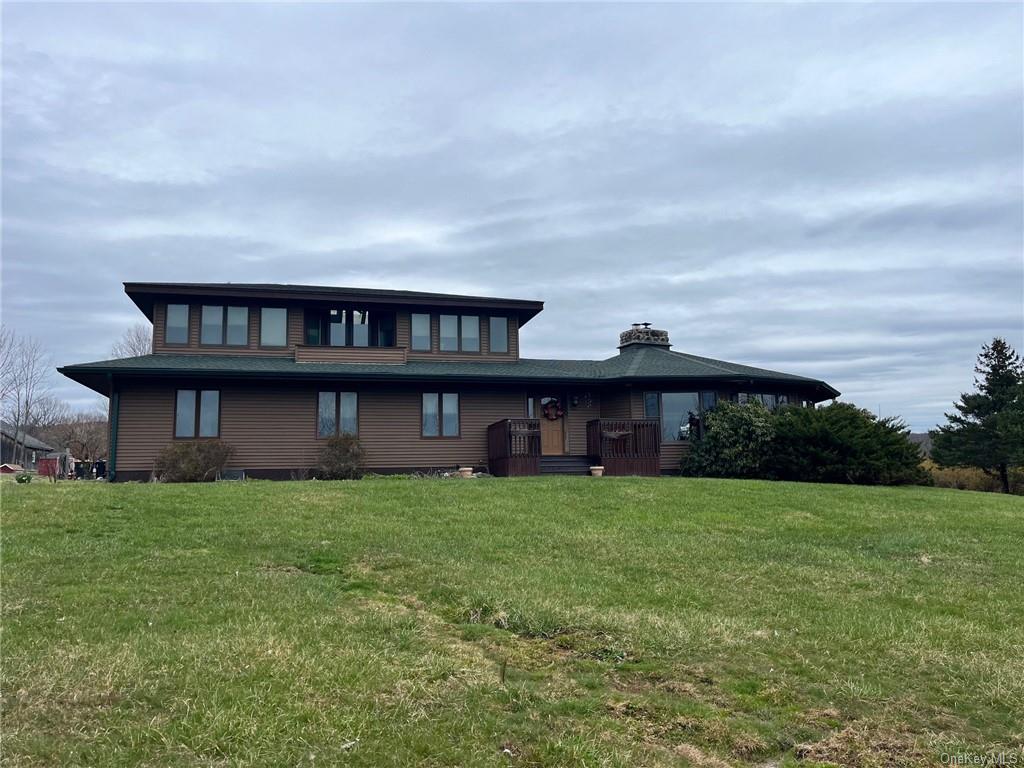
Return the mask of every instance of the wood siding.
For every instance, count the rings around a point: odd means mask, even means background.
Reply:
[[[397,347],[331,347],[298,345],[294,348],[295,362],[300,363],[362,363],[385,364],[402,364],[406,362],[406,349]]]
[[[587,422],[600,417],[601,400],[598,392],[591,390],[571,390],[567,393],[566,422],[566,433],[567,451],[569,455],[580,456],[587,456]],[[572,402],[574,396],[578,401],[577,405],[573,407]]]
[[[514,390],[484,390],[446,389],[460,394],[460,436],[456,438],[425,438],[421,436],[421,390],[379,387],[365,389],[340,382],[330,387],[280,385],[250,386],[228,383],[221,386],[221,438],[236,449],[229,468],[249,470],[306,470],[314,465],[324,441],[316,437],[317,392],[324,389],[358,392],[359,438],[365,452],[367,469],[444,468],[460,465],[484,466],[487,461],[487,426],[501,419],[523,417],[526,393]],[[174,389],[189,385],[168,383],[163,385],[126,385],[122,387],[118,433],[117,472],[151,471],[158,452],[173,440]]]

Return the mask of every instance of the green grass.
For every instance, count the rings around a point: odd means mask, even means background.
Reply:
[[[1016,749],[1024,739],[1024,499],[923,488],[886,489],[683,479],[560,478],[510,481],[379,479],[350,483],[250,483],[190,486],[77,484],[3,484],[3,760],[5,765],[365,765],[810,765],[828,762],[854,766],[937,764],[942,753]]]

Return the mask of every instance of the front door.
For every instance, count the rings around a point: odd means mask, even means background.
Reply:
[[[536,401],[539,405],[537,416],[540,424],[541,442],[541,456],[564,455],[564,440],[564,405],[561,399],[553,396],[538,397]]]

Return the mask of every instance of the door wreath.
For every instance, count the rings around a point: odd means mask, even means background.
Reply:
[[[542,412],[546,419],[554,421],[560,418],[564,415],[564,411],[558,398],[549,398],[542,406]]]

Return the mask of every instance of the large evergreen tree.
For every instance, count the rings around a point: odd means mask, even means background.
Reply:
[[[983,347],[975,368],[976,392],[962,394],[959,402],[955,403],[956,413],[945,414],[949,423],[932,432],[932,458],[942,466],[975,466],[988,474],[998,475],[1004,493],[1010,493],[1009,468],[1024,464],[1024,367],[1019,356],[1004,339],[997,338]]]

